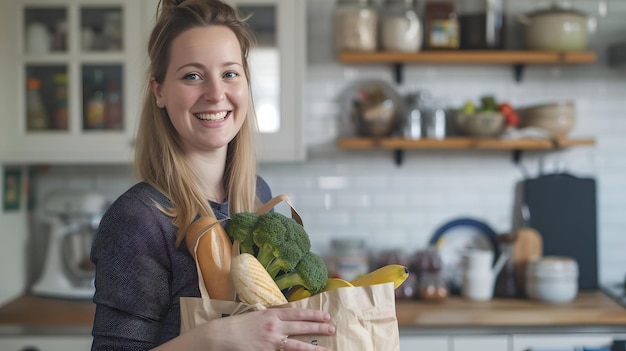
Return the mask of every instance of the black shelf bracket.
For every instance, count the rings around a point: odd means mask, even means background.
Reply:
[[[394,150],[394,159],[396,166],[400,166],[403,164],[404,160],[404,151],[406,150],[401,149],[398,149]]]
[[[394,63],[393,66],[395,82],[399,85],[402,84],[403,80],[403,69],[404,67],[402,63]]]
[[[514,78],[517,83],[519,83],[522,81],[523,75],[525,68],[526,65],[524,64],[514,64],[513,66],[514,74]]]
[[[522,150],[518,149],[514,149],[512,152],[512,160],[515,165],[519,165],[521,161],[522,154]]]

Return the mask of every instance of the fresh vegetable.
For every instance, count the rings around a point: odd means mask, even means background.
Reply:
[[[510,104],[506,103],[504,103],[499,105],[498,109],[502,114],[505,118],[506,122],[507,125],[515,127],[519,126],[519,121],[520,123],[519,117],[516,111],[512,108]]]
[[[233,283],[236,291],[241,301],[252,305],[258,303],[266,307],[284,304],[288,302],[287,300],[277,285],[257,259],[252,255],[246,253],[242,253],[232,259],[231,268],[231,274]]]
[[[355,286],[365,286],[393,282],[394,284],[394,289],[399,287],[409,276],[409,272],[406,266],[395,264],[390,264],[360,276],[349,282]]]
[[[268,271],[274,277],[278,271],[271,265],[280,265],[285,272],[293,269],[305,252],[301,249],[301,245],[297,245],[295,234],[290,232],[294,229],[290,222],[293,220],[277,212],[264,214],[259,216],[256,227],[253,231],[253,236],[254,242],[258,247],[258,253],[256,256],[259,261]]]
[[[202,278],[207,289],[209,296],[213,299],[228,300],[232,298],[233,292],[231,289],[231,276],[232,246],[231,242],[223,227],[217,219],[208,216],[201,217],[191,224],[186,233],[185,237],[186,245],[189,250],[197,259],[201,272]],[[199,240],[197,238],[202,235]]]
[[[321,257],[313,252],[308,251],[300,260],[293,271],[284,274],[275,279],[276,283],[281,290],[287,289],[296,286],[302,286],[311,292],[311,294],[316,294],[323,290],[326,285],[328,274],[325,263]]]
[[[254,243],[252,233],[256,225],[259,216],[257,214],[248,212],[240,212],[232,215],[225,228],[229,236],[234,240],[239,242],[240,253],[248,253],[254,255]]]

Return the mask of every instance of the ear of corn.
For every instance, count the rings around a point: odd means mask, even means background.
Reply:
[[[201,217],[190,226],[185,237],[187,247],[193,254],[195,249],[195,253],[201,272],[203,280],[210,298],[222,300],[232,300],[233,294],[231,286],[231,275],[232,245],[229,238],[221,224],[215,218],[209,217]],[[199,240],[196,249],[195,248],[197,237],[206,232]]]
[[[246,253],[242,253],[232,259],[231,266],[231,277],[236,291],[241,301],[250,304],[255,304],[259,303],[266,307],[283,304],[288,302],[284,295],[266,270],[254,256]]]

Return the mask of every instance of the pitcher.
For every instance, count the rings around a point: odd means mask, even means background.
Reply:
[[[468,299],[478,301],[486,301],[492,299],[494,293],[495,279],[509,257],[506,252],[501,254],[496,264],[492,266],[494,255],[493,251],[481,250],[469,250],[464,253],[462,262],[463,262],[462,296]]]

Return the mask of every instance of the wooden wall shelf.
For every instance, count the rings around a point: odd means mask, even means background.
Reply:
[[[525,150],[543,150],[545,151],[563,149],[575,146],[590,146],[595,145],[595,139],[589,138],[559,139],[519,139],[515,140],[485,139],[466,137],[452,137],[441,140],[429,139],[423,139],[415,140],[396,137],[384,138],[370,138],[358,137],[356,138],[340,138],[337,143],[338,147],[342,149],[363,150],[381,149],[386,150],[392,150],[396,152],[396,163],[401,165],[403,158],[403,152],[407,150],[461,150],[465,149],[486,150],[498,150],[513,151],[518,153]]]
[[[396,70],[396,81],[402,82],[402,65],[414,63],[453,64],[509,64],[514,66],[516,80],[520,81],[523,68],[528,64],[587,64],[594,63],[597,59],[597,55],[593,52],[582,51],[578,52],[525,51],[521,50],[516,51],[502,50],[478,50],[466,51],[462,50],[434,51],[425,50],[417,53],[387,52],[340,52],[337,57],[341,63],[378,63],[393,64]]]
[[[511,64],[579,64],[592,63],[596,61],[596,54],[592,52],[561,52],[539,51],[484,51],[477,50],[473,51],[425,51],[414,53],[386,52],[374,52],[370,53],[356,52],[339,52],[339,61],[346,63],[461,63]]]

